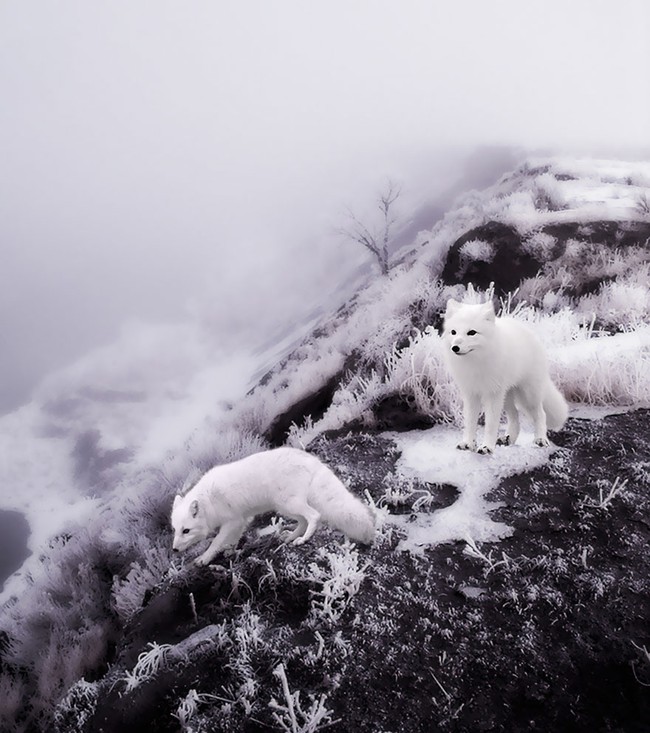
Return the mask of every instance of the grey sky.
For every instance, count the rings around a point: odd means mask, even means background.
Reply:
[[[369,200],[387,175],[402,179],[414,201],[441,191],[453,183],[452,152],[483,145],[563,148],[580,152],[629,153],[650,144],[650,9],[646,0],[461,1],[274,1],[63,0],[1,0],[0,9],[0,369],[5,386],[31,370],[38,374],[111,335],[126,316],[172,318],[194,292],[208,286],[230,297],[242,292],[249,270],[268,284],[259,290],[268,300],[276,290],[285,308],[295,305],[278,293],[295,292],[321,268],[328,272],[346,251],[327,237],[346,203]]]

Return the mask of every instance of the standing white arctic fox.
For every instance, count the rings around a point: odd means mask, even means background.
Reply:
[[[222,550],[237,543],[251,520],[258,514],[273,511],[297,520],[296,528],[284,536],[285,541],[300,545],[312,537],[321,518],[356,541],[369,544],[374,540],[374,520],[371,510],[352,494],[348,490],[332,471],[316,457],[298,449],[284,447],[255,454],[235,462],[211,468],[186,495],[175,497],[171,515],[171,523],[174,530],[173,550],[185,550],[220,529],[207,549],[195,562],[200,565],[206,565]]]
[[[568,414],[567,403],[551,380],[543,347],[536,337],[520,322],[508,317],[496,318],[492,303],[468,306],[449,299],[445,316],[443,337],[446,343],[445,354],[449,370],[459,386],[464,401],[464,430],[459,449],[475,449],[478,418],[482,405],[485,412],[485,436],[479,453],[491,453],[496,445],[501,414],[504,408],[507,415],[507,435],[498,442],[506,445],[515,443],[519,433],[518,407],[523,408],[533,420],[535,443],[540,446],[548,446],[547,429],[558,430],[563,426]]]

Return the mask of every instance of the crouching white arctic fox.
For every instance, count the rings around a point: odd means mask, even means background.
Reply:
[[[374,519],[371,510],[352,494],[348,490],[332,471],[316,457],[298,449],[285,447],[251,455],[241,460],[212,468],[184,495],[175,497],[170,520],[174,531],[173,550],[182,551],[218,531],[207,550],[195,560],[198,565],[208,565],[219,551],[236,544],[252,519],[258,514],[273,511],[298,521],[295,529],[284,536],[285,541],[300,545],[312,537],[321,519],[343,532],[351,539],[371,545],[375,534]]]
[[[450,371],[460,389],[464,404],[464,430],[460,449],[475,449],[478,418],[483,406],[485,414],[485,430],[483,443],[478,453],[491,453],[497,442],[500,418],[504,407],[507,415],[507,435],[498,442],[506,445],[516,443],[520,428],[518,406],[528,413],[533,422],[535,443],[540,446],[548,446],[547,429],[558,430],[563,426],[568,414],[567,403],[550,378],[543,347],[536,337],[520,322],[508,317],[496,318],[492,303],[476,305],[462,304],[449,299],[444,324],[445,357]]]

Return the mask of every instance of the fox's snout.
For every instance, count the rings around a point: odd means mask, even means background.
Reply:
[[[451,344],[451,350],[454,354],[458,355],[462,355],[464,351],[464,345],[461,339],[455,337]]]

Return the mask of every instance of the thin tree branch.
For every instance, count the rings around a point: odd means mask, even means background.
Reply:
[[[389,180],[387,191],[379,197],[377,204],[382,216],[382,225],[381,242],[378,236],[372,233],[355,215],[350,209],[346,210],[352,226],[339,229],[339,233],[360,244],[371,252],[377,260],[382,274],[387,274],[390,268],[389,261],[389,248],[391,237],[391,229],[397,218],[391,214],[391,208],[401,193],[401,189]]]

